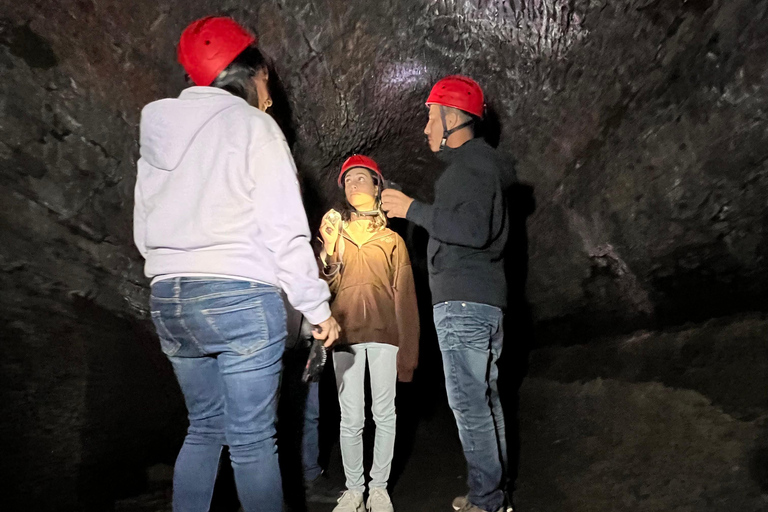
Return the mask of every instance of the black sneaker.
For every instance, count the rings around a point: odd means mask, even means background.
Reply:
[[[329,477],[323,472],[313,480],[305,483],[306,502],[310,503],[333,504],[337,503],[338,498],[344,489],[333,483]]]

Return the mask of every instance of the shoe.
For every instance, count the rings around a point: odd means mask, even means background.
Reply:
[[[333,512],[365,512],[365,507],[363,501],[363,494],[357,491],[345,490],[337,500],[338,504],[333,510]]]
[[[372,488],[369,492],[369,496],[367,502],[367,508],[368,512],[395,512],[390,498],[386,489],[382,488]]]
[[[514,504],[510,493],[506,492],[505,493],[505,503],[506,503],[502,510],[505,512],[514,512]]]
[[[305,483],[305,495],[307,503],[313,503],[328,504],[337,503],[339,496],[343,492],[343,488],[334,484],[324,471],[319,476],[312,480]]]
[[[459,512],[489,512],[471,503],[466,496],[461,496],[454,499],[452,505],[454,511]],[[505,512],[505,509],[502,505],[496,512]]]

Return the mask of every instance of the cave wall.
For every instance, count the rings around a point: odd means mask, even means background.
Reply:
[[[619,2],[575,0],[305,1],[161,1],[73,0],[17,2],[2,0],[0,14],[0,248],[2,375],[0,438],[16,458],[4,460],[2,471],[15,477],[28,499],[77,502],[77,492],[61,480],[62,468],[71,480],[85,462],[98,469],[109,460],[148,462],[150,448],[128,444],[118,453],[108,452],[110,431],[89,426],[126,424],[126,438],[138,433],[172,454],[179,430],[156,418],[183,416],[168,368],[155,349],[147,322],[147,284],[130,234],[139,111],[149,101],[177,93],[185,84],[175,57],[175,41],[188,21],[214,12],[232,15],[258,32],[263,50],[273,58],[290,105],[295,154],[307,193],[307,207],[314,220],[335,197],[334,173],[350,152],[369,152],[408,193],[429,200],[438,168],[423,139],[424,99],[434,80],[458,71],[480,80],[502,127],[500,149],[515,159],[519,179],[532,188],[537,207],[528,220],[530,265],[527,290],[542,340],[567,341],[602,333],[701,319],[729,312],[765,308],[768,286],[766,267],[768,216],[768,0],[624,0]],[[24,459],[33,482],[7,461]],[[143,404],[125,399],[141,388]],[[115,403],[125,404],[120,411],[98,412]],[[46,463],[51,446],[55,445],[55,463]]]
[[[766,131],[768,30],[765,2],[645,2],[504,2],[462,1],[343,4],[282,2],[263,5],[256,16],[264,47],[277,58],[291,94],[298,133],[297,159],[310,176],[333,174],[333,166],[352,151],[370,151],[408,192],[429,199],[436,171],[421,135],[425,114],[418,112],[432,82],[446,73],[459,71],[480,79],[502,128],[500,149],[517,159],[519,180],[532,186],[537,208],[529,221],[530,249],[529,297],[544,338],[583,338],[606,331],[660,325],[765,307],[765,256],[768,252],[766,196],[767,161]]]
[[[500,149],[516,158],[519,179],[532,186],[538,207],[530,220],[530,275],[528,293],[539,320],[579,323],[589,316],[599,329],[611,321],[715,315],[724,307],[750,309],[766,288],[766,131],[768,27],[765,1],[635,1],[613,2],[560,1],[316,2],[186,2],[183,9],[170,2],[81,1],[23,3],[5,2],[0,30],[3,98],[2,150],[6,238],[3,263],[9,272],[46,274],[113,310],[135,314],[145,308],[141,262],[130,243],[130,212],[138,117],[141,105],[184,87],[173,49],[179,33],[189,20],[214,11],[233,15],[259,32],[263,47],[275,60],[291,106],[297,158],[310,197],[309,211],[319,213],[336,193],[331,179],[339,162],[353,151],[372,153],[407,191],[428,200],[437,168],[423,141],[423,100],[435,78],[457,70],[479,79],[502,126]]]

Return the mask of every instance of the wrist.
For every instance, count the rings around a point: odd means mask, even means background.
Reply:
[[[332,256],[335,252],[336,244],[337,246],[337,241],[333,240],[335,241],[329,242],[324,242],[323,247],[325,252],[328,256]]]
[[[338,251],[335,250],[335,245],[331,249],[332,253],[327,249],[328,248],[324,249],[325,253],[323,260],[325,267],[329,267],[338,263],[340,260]]]

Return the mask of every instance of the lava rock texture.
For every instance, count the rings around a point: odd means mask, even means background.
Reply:
[[[288,103],[281,106],[284,128],[293,143],[312,223],[337,197],[333,176],[343,159],[353,152],[370,153],[405,191],[428,201],[439,168],[420,134],[427,116],[422,102],[434,80],[458,71],[477,78],[486,91],[502,150],[516,159],[522,217],[528,216],[528,294],[541,340],[575,344],[596,335],[664,326],[741,311],[765,309],[768,304],[768,0],[222,0],[60,0],[0,1],[0,332],[0,431],[3,479],[29,510],[101,506],[82,502],[96,482],[117,480],[102,468],[147,464],[172,456],[183,430],[155,418],[183,418],[177,389],[154,344],[147,320],[147,283],[130,233],[139,112],[148,101],[175,94],[186,85],[175,59],[175,43],[186,23],[212,13],[230,14],[259,33],[262,49],[272,57]],[[409,236],[418,267],[423,235]],[[622,393],[620,388],[595,386],[590,395]]]

